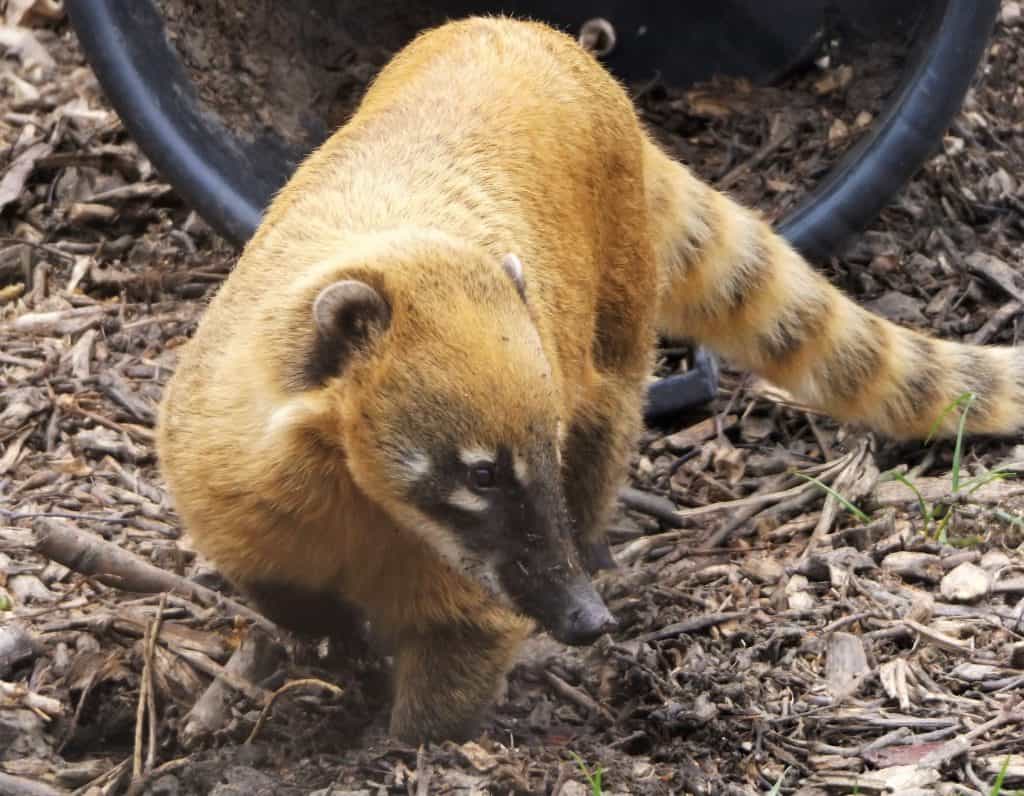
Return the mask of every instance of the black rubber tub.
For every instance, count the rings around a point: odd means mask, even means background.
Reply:
[[[618,36],[619,41],[607,61],[610,69],[629,78],[664,67],[668,76],[683,83],[707,76],[700,70],[760,76],[781,72],[809,55],[821,15],[828,10],[878,17],[874,24],[902,24],[896,14],[914,14],[918,31],[900,85],[868,131],[778,226],[780,232],[811,260],[835,254],[846,240],[869,224],[932,153],[961,104],[987,44],[1001,0],[793,0],[783,16],[762,0],[720,0],[716,4],[597,0],[555,3],[537,1],[530,3],[483,4],[468,2],[442,4],[445,15],[491,10],[522,12],[571,28],[593,15],[611,19],[617,31],[644,33]],[[67,0],[70,19],[103,88],[128,129],[165,178],[219,232],[240,245],[251,236],[270,197],[286,181],[309,144],[300,145],[276,135],[241,137],[203,109],[154,0]],[[651,388],[649,420],[710,399],[718,385],[714,360],[703,360],[692,373],[655,383]],[[328,129],[313,131],[314,140],[324,138]]]

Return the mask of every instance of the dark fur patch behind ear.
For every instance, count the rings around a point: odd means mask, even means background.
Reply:
[[[322,289],[313,303],[312,318],[315,329],[312,347],[304,367],[304,375],[308,385],[321,385],[328,379],[341,373],[354,353],[365,348],[372,338],[386,330],[390,322],[391,314],[389,305],[377,290],[361,281],[343,279]]]

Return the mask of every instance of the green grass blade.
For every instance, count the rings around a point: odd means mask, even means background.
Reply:
[[[988,796],[999,796],[1002,792],[1002,785],[1009,767],[1010,757],[1007,756]]]
[[[991,482],[999,480],[1007,480],[1016,477],[1016,473],[1000,470],[995,470],[980,476],[970,479],[962,484],[961,487],[969,495]]]
[[[1024,517],[1012,514],[998,509],[993,510],[993,515],[1000,520],[1019,527],[1024,527]]]
[[[575,761],[590,786],[591,796],[603,796],[602,776],[605,770],[599,766],[592,771],[590,771],[585,763],[579,755],[571,751],[569,753]]]
[[[814,484],[835,498],[852,514],[863,523],[870,523],[870,517],[844,497],[829,486],[821,481],[817,478],[800,473],[794,473],[797,477],[802,478]]]
[[[932,521],[932,512],[924,499],[923,495],[914,483],[903,474],[895,470],[891,470],[887,474],[893,480],[897,481],[910,489],[914,494],[917,500],[920,510],[925,522],[925,532]]]
[[[789,768],[787,767],[779,778],[774,784],[771,790],[766,796],[778,796],[781,792],[781,788],[786,775],[788,772]]]
[[[967,399],[960,417],[953,456],[952,469],[952,490],[954,494],[959,493],[960,481],[960,470],[962,457],[963,439],[967,416],[971,404],[975,398],[975,393],[967,393]]]
[[[931,428],[925,441],[925,445],[930,444],[941,425],[943,421],[949,413],[960,407],[963,402],[968,400],[974,393],[964,393],[956,399],[948,404],[942,411]]]

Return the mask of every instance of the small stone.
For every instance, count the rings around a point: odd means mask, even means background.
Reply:
[[[999,168],[990,176],[986,182],[988,190],[994,198],[999,199],[1015,195],[1017,191],[1017,182],[1005,169]]]
[[[59,598],[57,594],[47,588],[43,582],[35,575],[23,574],[9,578],[7,585],[16,603],[20,605],[45,604],[56,602]]]
[[[785,589],[789,609],[798,611],[803,610],[810,610],[815,606],[816,602],[812,594],[807,590],[809,586],[809,581],[804,575],[793,575],[786,584]]]
[[[979,563],[982,569],[990,572],[1008,566],[1012,563],[1010,557],[1002,551],[993,550],[985,553],[982,557]]]
[[[860,111],[855,119],[854,124],[855,129],[863,129],[870,125],[874,121],[874,117],[869,111]]]
[[[843,632],[834,632],[829,639],[826,666],[826,676],[829,690],[835,698],[842,699],[853,694],[865,676],[870,670],[862,640],[858,636]]]
[[[925,325],[927,320],[923,310],[924,303],[920,300],[907,295],[901,292],[893,290],[886,292],[876,300],[864,303],[868,308],[894,322],[902,324]]]
[[[741,572],[755,582],[765,584],[773,584],[779,581],[785,573],[783,565],[773,557],[764,555],[758,555],[747,558],[740,566]]]
[[[1015,669],[1024,670],[1024,641],[1011,646],[1010,651],[1009,660],[1010,666]]]
[[[945,599],[956,602],[971,602],[978,599],[988,593],[991,585],[989,573],[975,564],[966,562],[956,567],[942,578],[940,589],[942,595]]]
[[[1021,3],[1014,1],[1009,2],[1004,2],[1000,11],[1000,20],[1003,25],[1010,26],[1015,26],[1021,23],[1022,15],[1022,10]]]
[[[38,645],[30,634],[20,624],[13,622],[8,622],[0,626],[0,679],[6,678],[14,667],[33,658],[38,653]]]
[[[471,741],[461,745],[459,748],[460,753],[470,765],[478,771],[485,772],[494,768],[498,763],[496,758],[477,743]]]
[[[1004,677],[1008,674],[1006,671],[997,666],[967,662],[956,665],[951,672],[952,676],[957,678],[966,682],[979,683]]]
[[[837,118],[833,122],[828,131],[828,145],[836,145],[844,141],[849,135],[849,129],[845,122]]]
[[[903,577],[937,583],[942,579],[942,569],[941,562],[938,556],[932,554],[906,551],[898,551],[885,556],[881,563],[881,567]]]

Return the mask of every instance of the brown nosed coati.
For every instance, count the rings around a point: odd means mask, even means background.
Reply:
[[[1013,349],[963,346],[902,329],[856,306],[820,276],[757,216],[701,182],[651,143],[622,87],[575,41],[541,24],[473,17],[421,34],[380,73],[352,119],[306,160],[269,207],[264,220],[185,348],[160,410],[159,452],[165,477],[195,545],[279,622],[301,630],[327,634],[356,607],[396,656],[391,731],[410,741],[465,738],[473,733],[534,619],[567,643],[588,643],[615,625],[586,574],[607,554],[603,531],[637,430],[657,333],[695,339],[837,417],[898,437],[925,436],[946,404],[968,389],[979,396],[967,422],[971,432],[1013,432],[1024,418],[1024,357]]]

